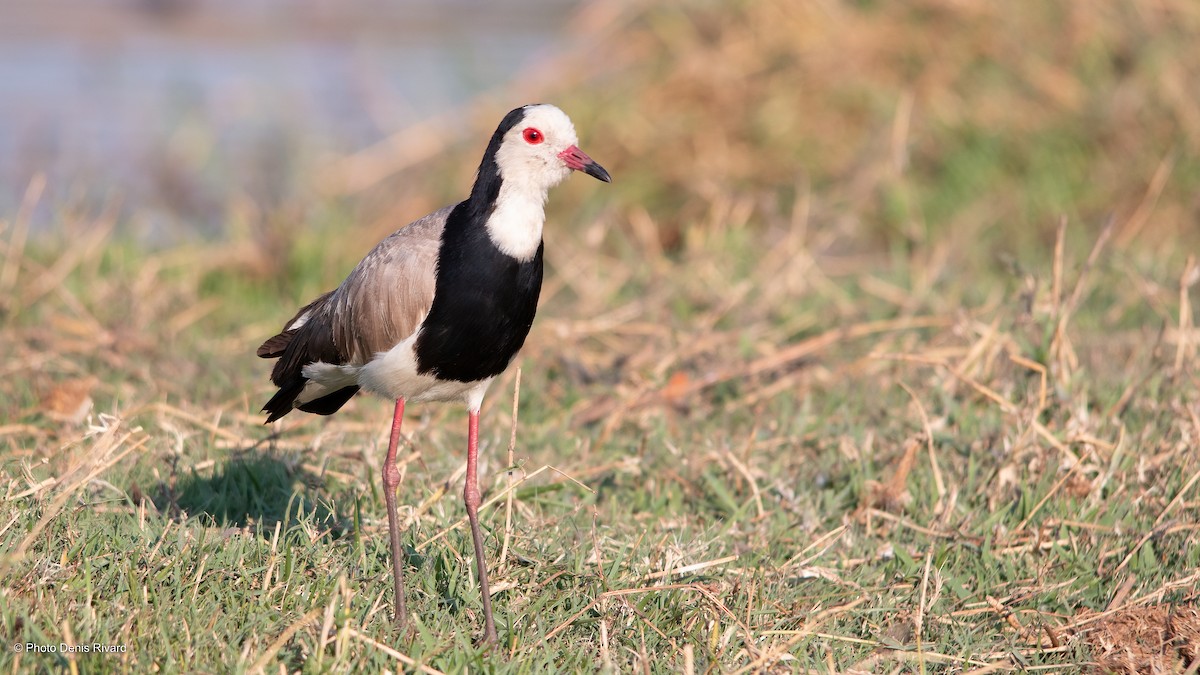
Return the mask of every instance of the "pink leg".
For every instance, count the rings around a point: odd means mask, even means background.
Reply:
[[[395,607],[395,620],[397,628],[403,632],[407,621],[407,614],[403,578],[403,560],[401,552],[399,521],[397,510],[397,489],[401,478],[396,459],[398,444],[406,400],[399,398],[396,402],[390,437],[390,442],[383,469],[384,495],[388,514],[390,545],[393,568]]]
[[[481,500],[477,477],[478,441],[478,410],[469,410],[468,452],[466,476],[464,492],[464,500],[471,528],[477,566],[477,574],[480,586],[485,620],[485,643],[495,643],[497,639],[492,612],[490,593],[483,547],[482,535],[478,519],[478,510]]]

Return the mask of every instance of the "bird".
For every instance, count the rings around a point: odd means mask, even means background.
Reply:
[[[467,199],[417,219],[386,237],[363,258],[339,286],[300,308],[278,334],[266,340],[257,350],[258,357],[275,360],[270,379],[279,389],[262,408],[270,424],[295,409],[320,415],[333,415],[361,389],[395,401],[382,478],[388,519],[397,629],[403,632],[407,619],[397,500],[400,475],[395,459],[406,403],[455,402],[465,404],[468,418],[467,465],[463,495],[471,531],[485,622],[484,642],[497,642],[478,512],[481,499],[477,475],[479,410],[490,383],[508,367],[523,346],[535,317],[543,276],[543,232],[548,191],[577,170],[609,184],[611,175],[579,148],[575,126],[563,111],[551,104],[529,104],[508,112],[490,138]]]

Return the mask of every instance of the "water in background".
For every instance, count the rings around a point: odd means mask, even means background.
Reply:
[[[576,0],[510,0],[503,3],[425,0],[53,0],[0,0],[0,214],[13,214],[31,175],[43,171],[48,177],[45,203],[94,208],[114,200],[137,204],[139,217],[152,219],[151,234],[174,228],[219,229],[229,189],[235,188],[254,199],[271,202],[296,185],[295,176],[334,156],[367,146],[399,128],[464,102],[476,93],[504,85],[537,58],[550,54]],[[52,209],[39,208],[39,228],[54,224]]]

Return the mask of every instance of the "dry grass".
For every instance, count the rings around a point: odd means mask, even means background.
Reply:
[[[1200,69],[1197,12],[1185,1],[1052,9],[1030,1],[1000,12],[935,0],[904,9],[761,1],[733,7],[594,9],[581,20],[592,36],[565,67],[611,55],[564,104],[617,181],[614,194],[574,183],[554,195],[543,306],[523,358],[518,406],[511,398],[516,372],[498,381],[484,411],[488,520],[503,648],[484,654],[470,646],[479,620],[457,492],[462,473],[458,410],[427,406],[410,419],[403,487],[419,635],[407,642],[390,633],[379,476],[387,403],[361,397],[334,419],[298,418],[264,430],[255,409],[270,391],[252,350],[297,301],[337,281],[378,230],[437,204],[389,183],[387,160],[355,178],[365,235],[344,238],[340,212],[287,239],[266,215],[244,237],[152,253],[122,240],[107,217],[64,219],[60,235],[30,240],[24,221],[42,189],[34,182],[26,209],[4,217],[0,470],[6,497],[0,516],[0,619],[14,640],[55,643],[72,638],[130,645],[123,655],[0,655],[12,669],[349,671],[355,668],[777,672],[1088,670],[1195,673],[1200,550],[1200,389],[1197,385],[1195,182],[1199,125],[1180,94]],[[334,172],[362,170],[352,157]]]
[[[1120,673],[1173,673],[1186,671],[1196,658],[1196,650],[1200,642],[1200,616],[1194,607],[1177,608],[1158,606],[1152,606],[1105,613],[1101,615],[1086,613],[1078,621],[1090,623],[1083,631],[1100,671]]]

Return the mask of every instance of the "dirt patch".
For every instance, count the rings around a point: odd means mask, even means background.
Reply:
[[[1154,606],[1118,611],[1093,622],[1088,622],[1089,611],[1076,617],[1088,626],[1081,631],[1082,638],[1091,647],[1094,666],[1092,672],[1141,674],[1182,673],[1188,670],[1200,655],[1200,610],[1192,606]]]

